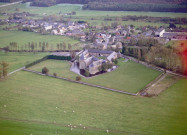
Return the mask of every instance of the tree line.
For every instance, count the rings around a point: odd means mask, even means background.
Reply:
[[[183,66],[182,59],[180,54],[180,50],[177,48],[170,46],[164,47],[166,46],[160,45],[153,45],[155,46],[147,47],[134,47],[124,46],[122,50],[122,54],[123,54],[137,58],[139,60],[145,61],[149,63],[149,64],[153,64],[160,67],[176,72],[180,73],[184,73],[185,72],[185,68]]]
[[[46,7],[61,3],[81,4],[84,4],[83,9],[97,10],[116,11],[145,11],[164,12],[186,12],[187,4],[185,1],[186,0],[177,1],[179,0],[169,0],[171,1],[165,0],[144,0],[140,1],[126,0],[23,0],[23,2],[27,2],[30,1],[32,6],[35,6]]]
[[[3,77],[4,79],[8,74],[9,64],[6,62],[4,61],[0,63],[0,81]]]
[[[187,9],[187,4],[161,4],[145,3],[124,3],[108,2],[100,2],[98,5],[98,2],[89,2],[89,3],[83,6],[83,9],[97,10],[112,11],[144,11],[161,12],[187,12],[186,7]]]
[[[61,43],[57,43],[55,47],[55,45],[51,44],[51,46],[48,42],[44,42],[44,41],[42,42],[38,42],[40,43],[34,42],[28,42],[27,44],[20,46],[16,43],[18,42],[10,42],[9,46],[7,48],[8,50],[6,51],[11,50],[26,50],[33,51],[31,52],[37,51],[39,50],[43,52],[48,50],[52,51],[57,50],[61,51],[62,50],[72,50],[72,46],[71,44],[67,44],[63,42]],[[55,48],[56,47],[56,50]]]
[[[0,2],[16,2],[21,0],[0,0]]]

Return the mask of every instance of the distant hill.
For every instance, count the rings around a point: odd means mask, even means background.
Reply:
[[[187,4],[186,0],[22,0],[25,2],[30,1],[32,6],[38,6],[45,7],[50,6],[61,3],[81,4],[84,4],[83,9],[96,10],[115,11],[145,11],[164,12],[187,12]]]

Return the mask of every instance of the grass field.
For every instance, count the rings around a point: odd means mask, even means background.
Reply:
[[[49,7],[30,7],[28,3],[24,4],[14,5],[4,8],[1,8],[0,11],[3,12],[14,13],[16,8],[18,8],[21,10],[18,12],[24,12],[22,11],[29,12],[34,14],[38,14],[33,18],[40,18],[44,16],[44,14],[51,15],[64,15],[64,18],[70,17],[63,14],[68,13],[69,13],[73,11],[76,11],[76,15],[71,16],[72,19],[77,21],[78,20],[82,20],[90,22],[93,25],[100,25],[102,22],[105,23],[107,22],[103,20],[105,17],[113,18],[130,15],[135,16],[133,15],[140,16],[144,16],[163,17],[172,17],[170,18],[182,17],[186,18],[187,14],[186,13],[158,12],[146,12],[126,11],[104,11],[86,10],[82,10],[82,5],[74,4],[75,5],[67,4],[61,4]],[[169,24],[159,23],[138,22],[128,21],[121,21],[120,23],[124,25],[125,24],[129,25],[132,24],[136,26],[149,26],[147,25],[154,26],[165,26]],[[177,26],[187,27],[187,25],[179,25]],[[91,18],[97,19],[95,20],[91,20]],[[112,23],[109,20],[108,24]]]
[[[13,5],[5,8],[1,8],[0,11],[15,12],[15,9],[18,8],[20,9],[20,12],[27,11],[31,13],[43,15],[43,13],[50,14],[59,14],[59,12],[64,13],[68,13],[74,11],[76,11],[77,14],[74,16],[83,17],[91,17],[89,16],[95,17],[110,16],[114,17],[119,16],[132,15],[141,16],[145,16],[164,17],[185,17],[186,19],[186,13],[162,12],[145,12],[127,11],[104,11],[86,10],[82,10],[82,5],[76,4],[59,4],[54,6],[48,7],[32,7],[27,3],[25,4]]]
[[[50,53],[8,53],[0,52],[0,62],[2,61],[6,61],[9,65],[9,72],[13,71],[22,67],[38,59],[42,58],[48,54]]]
[[[185,135],[187,131],[187,110],[186,106],[187,100],[187,93],[186,88],[187,80],[183,79],[179,81],[174,85],[162,93],[160,96],[152,98],[146,98],[130,96],[113,92],[106,91],[101,89],[80,85],[57,79],[44,76],[41,76],[23,71],[21,71],[14,74],[7,79],[0,82],[1,91],[0,94],[0,134],[6,135],[11,134],[17,135],[28,134],[38,135],[45,134],[68,134],[98,134],[105,135],[107,129],[111,131],[117,130],[123,132],[120,134],[133,135],[164,135],[168,134],[177,135]],[[86,127],[95,127],[91,129],[76,128],[71,131],[70,128],[62,126],[67,124],[77,125],[81,124]],[[117,135],[116,132],[110,132],[109,134]],[[94,129],[99,127],[99,130]],[[21,120],[27,120],[25,122]]]
[[[11,41],[12,42],[17,42],[18,46],[21,48],[22,45],[24,50],[25,48],[25,44],[28,44],[28,42],[33,43],[31,42],[37,43],[38,47],[37,49],[39,50],[40,49],[41,51],[41,48],[39,48],[39,42],[44,42],[49,44],[49,48],[48,49],[50,50],[52,44],[54,49],[58,48],[57,47],[56,45],[63,42],[66,43],[66,49],[68,49],[68,44],[70,44],[72,45],[72,49],[80,49],[81,47],[80,45],[76,46],[73,45],[81,42],[77,41],[79,40],[75,40],[71,38],[63,36],[45,35],[43,35],[31,32],[15,31],[6,31],[0,30],[0,47],[4,47],[9,45]],[[26,48],[27,50],[29,49],[27,48]]]
[[[82,81],[107,87],[125,91],[135,93],[139,91],[144,88],[147,84],[156,78],[160,73],[160,72],[150,69],[140,64],[135,63],[131,61],[124,63],[126,62],[122,62],[123,60],[124,59],[120,59],[119,62],[119,68],[116,70],[110,73],[108,73],[91,78],[87,79],[82,77]],[[48,60],[29,68],[32,70],[33,70],[41,72],[41,71],[43,67],[47,67],[49,70],[49,72],[50,74],[57,73],[57,75],[63,77],[75,80],[76,76],[78,76],[78,75],[70,71],[70,65],[69,63],[65,61],[53,60]]]
[[[3,5],[7,4],[8,3],[0,2],[0,6]]]

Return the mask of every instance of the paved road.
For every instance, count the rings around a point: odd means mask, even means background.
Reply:
[[[0,8],[3,7],[5,7],[11,5],[18,4],[22,2],[23,1],[17,1],[19,2],[8,3],[10,4],[1,5]]]

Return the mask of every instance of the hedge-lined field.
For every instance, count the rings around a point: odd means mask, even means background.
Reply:
[[[16,135],[29,134],[37,135],[46,134],[56,134],[57,131],[60,134],[83,134],[90,135],[100,134],[102,135],[107,134],[106,129],[111,130],[124,131],[120,134],[135,135],[133,134],[140,135],[144,134],[153,135],[161,135],[166,134],[179,135],[184,135],[187,131],[187,115],[186,104],[187,98],[186,85],[187,83],[185,79],[181,80],[157,97],[149,98],[136,97],[117,93],[73,83],[49,77],[38,75],[24,71],[21,71],[14,74],[4,81],[0,81],[0,86],[1,90],[0,95],[0,134],[12,134]],[[75,129],[71,130],[68,124],[74,125],[78,125],[82,124],[82,126],[100,128],[101,130],[97,131],[93,129]],[[113,133],[109,132],[109,134],[115,135],[118,133]],[[9,118],[10,120],[2,119],[3,118]],[[68,126],[65,129],[62,125]],[[29,120],[25,122],[20,120]],[[37,121],[35,122],[29,122],[31,121]],[[53,123],[51,124],[45,124],[47,123]]]
[[[18,12],[29,12],[37,15],[32,18],[41,18],[45,15],[51,15],[64,16],[64,18],[68,18],[70,17],[63,14],[70,13],[73,11],[76,11],[76,15],[72,15],[71,18],[76,21],[77,21],[81,20],[90,22],[93,25],[101,25],[101,23],[108,24],[106,23],[110,24],[112,22],[110,21],[104,21],[103,19],[107,17],[108,18],[114,18],[124,16],[129,16],[127,15],[134,16],[143,16],[162,17],[169,17],[174,18],[181,17],[186,18],[187,14],[185,13],[164,12],[147,12],[127,11],[106,11],[86,10],[82,10],[82,5],[74,4],[61,4],[49,7],[31,7],[28,3],[24,4],[14,5],[4,8],[1,8],[0,11],[3,12],[7,12],[11,13],[15,12],[15,9],[18,8],[21,10]],[[157,23],[143,22],[145,21],[140,22],[124,21],[119,21],[119,23],[125,25],[125,24],[128,25],[132,24],[136,26],[165,26],[169,24],[160,23],[158,21]],[[187,27],[187,25],[176,25],[178,26]],[[6,16],[0,16],[0,18],[4,17]]]
[[[9,72],[13,71],[22,67],[32,62],[42,58],[47,55],[49,55],[49,53],[20,53],[14,52],[16,53],[12,52],[14,53],[10,52],[12,53],[6,53],[0,52],[0,62],[2,61],[6,61],[9,65]]]
[[[149,83],[153,80],[160,74],[161,74],[159,71],[153,70],[144,66],[140,64],[135,63],[131,61],[127,62],[123,62],[123,59],[120,59],[118,64],[119,66],[115,71],[87,79],[83,77],[82,76],[82,80],[83,82],[87,82],[89,83],[103,86],[120,90],[123,90],[128,92],[135,93],[141,90],[142,89]],[[49,74],[57,73],[58,76],[67,78],[75,80],[76,76],[78,76],[78,75],[70,71],[70,63],[66,61],[54,60],[47,60],[40,63],[29,68],[29,69],[41,72],[43,67],[47,67],[49,70]]]
[[[25,49],[29,50],[31,48],[25,48],[25,44],[27,44],[27,46],[30,41],[30,45],[33,41],[35,46],[35,43],[37,43],[37,48],[34,49],[37,50],[41,50],[41,48],[39,48],[39,42],[44,43],[42,42],[48,43],[49,46],[47,50],[51,50],[51,45],[53,45],[53,48],[54,50],[57,49],[57,44],[64,43],[62,42],[66,43],[66,49],[68,49],[68,44],[70,44],[72,45],[72,49],[80,49],[81,47],[80,45],[76,46],[73,45],[81,42],[77,41],[79,40],[75,40],[71,38],[63,36],[46,35],[42,35],[37,33],[32,32],[14,31],[8,31],[0,30],[0,48],[2,47],[9,46],[10,44],[10,42],[16,42],[20,50],[23,46],[23,49]]]

